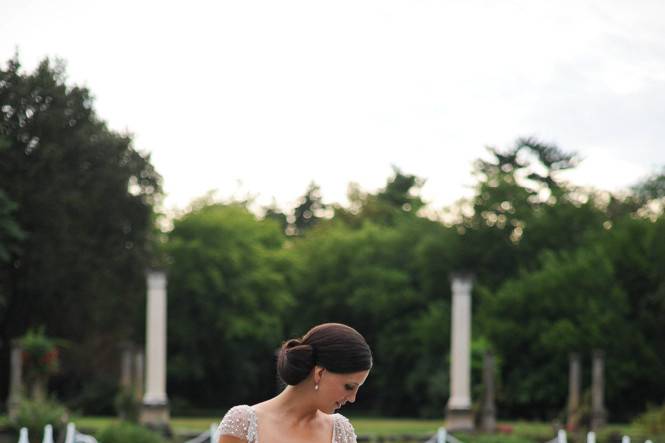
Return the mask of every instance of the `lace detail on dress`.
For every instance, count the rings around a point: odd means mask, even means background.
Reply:
[[[217,435],[229,435],[235,437],[244,439],[249,443],[259,443],[256,441],[257,431],[257,425],[256,414],[250,406],[246,405],[239,405],[232,408],[226,413],[219,426],[217,431]]]
[[[333,443],[357,443],[357,438],[353,426],[347,418],[340,414],[335,414],[333,417],[334,426],[333,424]]]
[[[258,426],[256,413],[249,405],[239,405],[232,408],[225,414],[217,430],[216,435],[228,435],[246,440],[249,443],[258,443]],[[353,427],[347,418],[340,414],[333,414],[333,434],[332,443],[357,443],[357,438]]]

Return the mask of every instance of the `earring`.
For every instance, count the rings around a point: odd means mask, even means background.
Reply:
[[[318,391],[319,387],[319,386],[317,383],[315,386],[315,390]]]

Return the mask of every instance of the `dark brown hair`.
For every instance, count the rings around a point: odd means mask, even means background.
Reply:
[[[281,379],[288,385],[295,385],[307,378],[313,368],[317,365],[335,373],[352,373],[370,369],[372,365],[372,356],[371,351],[363,336],[354,329],[346,325],[338,323],[326,323],[315,326],[301,338],[291,339],[283,343],[278,355],[277,364],[277,371]]]

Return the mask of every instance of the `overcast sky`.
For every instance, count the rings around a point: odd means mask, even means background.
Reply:
[[[18,49],[25,68],[33,69],[44,56],[60,57],[67,61],[69,81],[89,87],[95,96],[97,113],[115,130],[133,132],[136,149],[152,155],[152,161],[164,179],[166,209],[186,206],[192,199],[216,188],[221,196],[257,194],[259,203],[269,204],[273,196],[282,207],[290,207],[312,181],[320,184],[326,202],[344,202],[349,181],[372,191],[385,184],[393,165],[428,180],[422,194],[436,210],[470,194],[472,160],[483,155],[485,145],[508,147],[519,136],[533,136],[579,153],[585,160],[570,178],[576,184],[614,190],[626,187],[665,164],[665,1],[609,1],[427,1],[413,0],[341,1],[182,1],[0,0],[0,53],[3,63]]]

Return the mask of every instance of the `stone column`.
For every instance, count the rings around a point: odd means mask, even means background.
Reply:
[[[132,387],[132,380],[133,376],[132,371],[133,364],[132,360],[133,348],[131,343],[127,342],[120,345],[121,355],[121,375],[120,384],[121,388],[129,392]]]
[[[592,430],[597,431],[606,424],[607,414],[604,403],[604,352],[600,350],[595,350],[592,354],[592,399],[591,426]]]
[[[569,357],[569,388],[567,412],[567,428],[569,432],[575,431],[579,424],[579,409],[580,401],[581,379],[581,368],[580,355],[577,353],[571,353]]]
[[[470,352],[471,330],[471,293],[473,277],[469,274],[463,273],[451,274],[452,285],[451,349],[450,388],[450,395],[446,412],[446,427],[449,431],[468,430],[473,430],[474,426],[470,390]]]
[[[140,401],[142,400],[144,393],[144,350],[141,348],[137,348],[134,357],[134,388],[135,398]]]
[[[495,369],[493,353],[489,350],[484,352],[483,367],[483,377],[484,395],[482,409],[482,413],[481,428],[483,432],[492,433],[496,431],[496,418],[495,395],[494,377]]]
[[[167,309],[166,286],[166,274],[161,271],[150,271],[147,276],[147,311],[146,334],[146,353],[147,353],[145,385],[146,390],[143,400],[140,419],[141,423],[151,428],[170,434],[168,401],[166,393],[166,319]]]
[[[11,418],[15,418],[21,401],[23,396],[22,365],[22,353],[23,351],[19,340],[13,340],[11,344],[10,365],[10,376],[9,393],[7,401],[7,406],[8,416]]]

